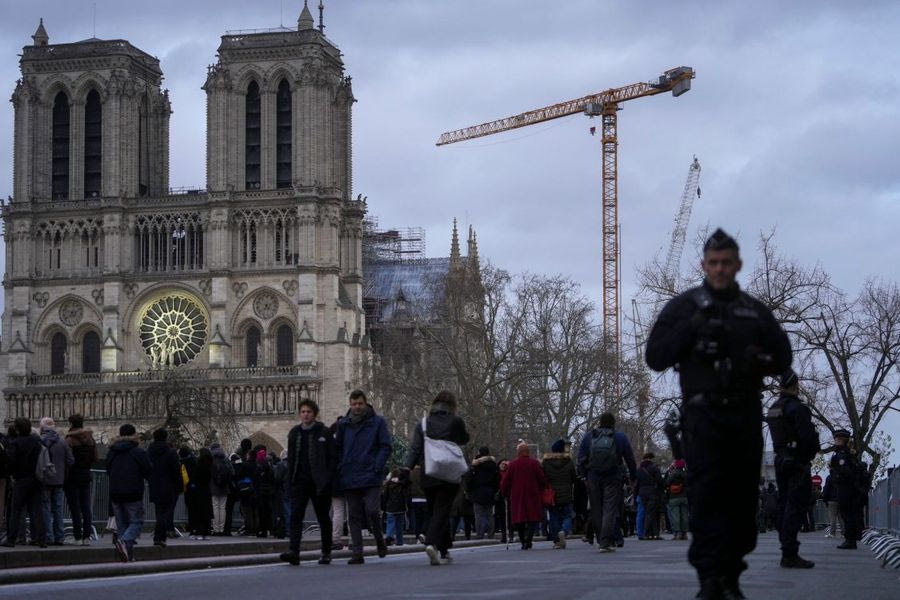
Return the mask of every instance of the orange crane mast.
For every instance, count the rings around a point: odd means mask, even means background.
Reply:
[[[613,377],[606,391],[607,401],[617,401],[620,395],[620,361],[621,341],[619,327],[619,277],[617,169],[617,112],[622,102],[671,91],[675,98],[688,91],[696,72],[690,67],[681,66],[667,70],[655,81],[634,83],[508,117],[453,131],[443,133],[435,144],[439,146],[486,136],[579,113],[602,118],[601,136],[602,152],[602,298],[604,337],[607,352],[613,359]]]

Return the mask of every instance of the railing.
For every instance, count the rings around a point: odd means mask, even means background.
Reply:
[[[869,527],[895,535],[900,535],[900,468],[894,468],[888,477],[879,481],[869,495],[868,518]]]
[[[74,373],[47,375],[11,375],[7,378],[9,387],[53,386],[66,385],[98,385],[151,383],[163,381],[173,371],[165,369],[141,371],[122,371],[99,373]],[[225,368],[181,369],[174,370],[182,381],[228,381],[251,380],[270,378],[298,377],[313,380],[319,378],[316,365],[299,365]]]

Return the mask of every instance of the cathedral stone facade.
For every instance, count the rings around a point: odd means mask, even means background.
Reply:
[[[239,414],[245,433],[283,441],[302,397],[318,400],[326,423],[345,411],[347,392],[361,381],[369,355],[362,304],[361,241],[365,205],[352,197],[351,112],[354,97],[339,51],[304,7],[296,29],[227,33],[207,74],[207,189],[172,194],[168,181],[169,102],[158,60],[124,40],[90,40],[52,45],[42,23],[21,56],[21,75],[12,97],[15,113],[13,196],[2,209],[6,242],[5,309],[2,317],[3,399],[0,417],[57,418],[79,411],[96,430],[110,432],[139,413],[141,393],[173,372],[223,399]]]

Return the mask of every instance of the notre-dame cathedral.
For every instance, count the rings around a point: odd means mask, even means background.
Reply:
[[[352,87],[338,51],[304,5],[297,28],[224,35],[203,87],[207,95],[207,189],[172,194],[168,177],[170,97],[161,87],[160,61],[124,40],[90,39],[74,43],[52,43],[42,22],[21,55],[21,78],[15,86],[13,196],[2,208],[6,249],[1,346],[2,419],[52,417],[63,422],[70,413],[82,413],[91,427],[108,434],[134,415],[140,392],[173,371],[231,403],[249,435],[282,439],[294,420],[298,401],[309,396],[320,403],[326,423],[345,411],[347,392],[360,381],[370,352],[362,303],[361,246],[365,205],[352,194],[351,131]]]

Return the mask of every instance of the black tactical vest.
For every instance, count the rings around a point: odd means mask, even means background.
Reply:
[[[793,427],[789,423],[785,414],[785,406],[788,399],[785,397],[779,397],[768,410],[765,420],[768,424],[773,443],[773,447],[776,453],[795,450],[797,446],[797,437]]]

